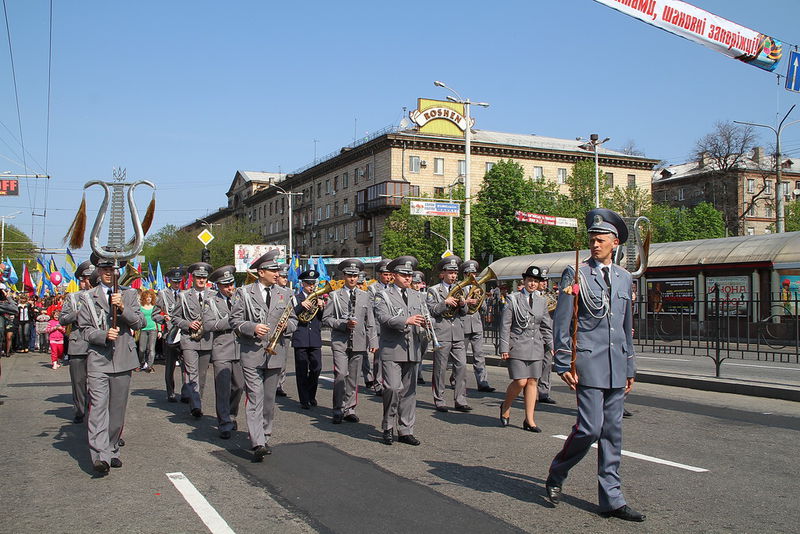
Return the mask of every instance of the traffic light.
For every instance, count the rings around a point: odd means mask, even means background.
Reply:
[[[209,249],[205,248],[203,248],[201,254],[201,261],[207,263],[211,264],[211,253]]]
[[[428,219],[424,223],[424,235],[425,239],[432,239],[431,223]]]

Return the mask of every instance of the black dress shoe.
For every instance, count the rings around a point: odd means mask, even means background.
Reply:
[[[377,389],[375,389],[373,393],[374,393],[375,396],[379,396],[382,397],[383,393],[383,389],[381,388]]]
[[[341,416],[334,416],[332,420],[332,423],[335,424],[341,424],[343,420],[343,417]]]
[[[193,408],[190,413],[194,418],[199,419],[203,417],[203,412],[198,408]]]
[[[231,431],[227,430],[225,430],[220,432],[220,438],[226,440],[231,438]]]
[[[170,403],[177,403],[178,401],[178,399],[176,395],[170,395],[169,397],[168,395],[167,401]]]
[[[393,441],[393,431],[391,430],[384,430],[382,436],[382,442],[387,445],[392,445]]]
[[[500,417],[501,427],[505,427],[509,426],[510,422],[510,417],[504,417],[503,415],[504,411],[504,407],[502,403],[501,402],[500,409]]]
[[[94,471],[100,474],[107,474],[109,471],[109,465],[106,461],[98,460],[93,463],[93,467]]]
[[[555,484],[548,480],[545,487],[548,501],[555,506],[560,502],[561,495],[562,491],[561,487]]]
[[[449,411],[449,409],[445,406],[438,406],[434,409],[438,412],[444,413],[448,413]]]
[[[120,459],[118,458],[112,458],[110,462],[110,467],[113,468],[120,468],[122,467],[122,463]]]
[[[276,395],[279,397],[286,397],[288,396],[286,392],[283,390],[284,389],[278,388],[276,392]]]
[[[73,423],[76,424],[80,424],[83,422],[84,416],[80,415],[76,415],[73,420]]]
[[[542,431],[540,427],[534,425],[530,425],[527,421],[526,418],[523,422],[523,428],[524,430],[536,433],[541,433]]]
[[[454,411],[465,412],[469,412],[473,410],[472,406],[466,405],[460,405],[456,404],[454,409],[456,410]]]
[[[412,435],[408,434],[410,435],[403,435],[398,437],[398,441],[402,443],[407,444],[414,446],[418,446],[422,442],[416,438]]]
[[[627,521],[637,522],[641,522],[645,520],[646,516],[626,505],[623,506],[614,510],[601,513],[602,517],[613,517]]]
[[[190,401],[191,400],[187,397],[181,397],[180,400],[181,403],[188,404]]]
[[[418,385],[422,385],[426,384],[426,381],[420,376],[419,378],[418,376],[417,383]]]
[[[546,397],[538,399],[537,403],[548,404],[557,404],[557,402],[551,398],[549,397]]]
[[[360,422],[360,418],[355,414],[349,414],[343,417],[344,421],[355,423],[356,423]]]
[[[270,455],[272,452],[270,448],[266,445],[260,445],[253,448],[254,456],[254,460],[257,462],[261,462],[266,455]]]
[[[311,408],[310,404],[306,403],[301,403],[301,409],[308,410]]]
[[[625,418],[629,418],[633,416],[633,414],[629,411],[627,409],[623,409],[623,417]]]
[[[124,439],[120,438],[118,441],[118,447],[123,447],[125,446],[125,442]]]
[[[314,407],[316,407],[318,404],[315,398],[310,401],[310,405]]]
[[[489,393],[493,392],[497,389],[496,388],[487,385],[483,386],[479,386],[477,391],[482,392]]]

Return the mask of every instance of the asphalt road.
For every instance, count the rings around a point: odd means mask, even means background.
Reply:
[[[470,388],[471,414],[434,412],[429,386],[419,386],[416,436],[423,440],[420,447],[380,444],[380,399],[363,393],[360,397],[360,423],[330,424],[331,382],[323,380],[318,397],[320,406],[310,411],[299,410],[290,374],[288,399],[281,399],[273,441],[274,453],[261,464],[251,464],[246,433],[238,431],[229,442],[218,439],[213,413],[213,387],[205,391],[206,416],[198,422],[189,416],[187,405],[166,403],[161,373],[134,375],[121,456],[124,465],[103,479],[92,476],[84,425],[72,425],[68,369],[47,369],[48,356],[30,353],[2,360],[0,387],[1,463],[0,532],[209,532],[199,516],[166,474],[182,473],[233,532],[547,532],[796,532],[800,519],[797,444],[800,433],[800,403],[637,383],[626,404],[635,416],[625,420],[624,450],[651,458],[625,456],[622,466],[623,489],[630,504],[648,515],[646,523],[630,524],[597,516],[594,451],[574,469],[564,488],[565,500],[555,509],[545,502],[543,485],[548,465],[574,421],[574,397],[559,384],[552,393],[558,404],[537,409],[536,423],[545,430],[541,435],[521,431],[521,398],[512,411],[512,426],[503,430],[497,423],[497,412],[507,380],[505,368],[490,368],[490,379],[499,392],[481,395]],[[331,363],[326,349],[323,369],[330,378]]]

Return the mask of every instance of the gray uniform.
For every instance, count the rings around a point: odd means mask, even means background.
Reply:
[[[453,370],[455,406],[461,406],[467,405],[466,391],[466,350],[464,340],[464,327],[462,318],[465,316],[467,308],[466,304],[458,308],[452,318],[448,319],[443,315],[448,308],[445,299],[450,291],[450,287],[441,282],[427,289],[427,304],[434,322],[434,329],[438,340],[441,346],[434,350],[433,373],[432,378],[434,403],[437,408],[445,407],[445,380],[448,362],[452,362]]]
[[[487,374],[485,360],[483,353],[483,334],[484,334],[482,314],[487,307],[485,299],[479,310],[472,314],[466,314],[463,318],[463,325],[465,341],[465,347],[471,347],[473,359],[473,370],[478,388],[486,388],[490,387],[487,378]],[[472,286],[467,286],[464,293],[468,294]]]
[[[551,389],[551,380],[553,361],[553,352],[545,351],[544,357],[541,363],[541,375],[537,384],[537,395],[540,400],[549,398]],[[542,291],[538,292],[547,300],[547,296]]]
[[[373,354],[373,360],[371,365],[369,359],[369,353],[365,355],[362,361],[362,372],[364,376],[365,384],[374,383],[374,388],[376,392],[382,391],[383,385],[382,367],[380,361],[380,354],[381,352],[380,348]],[[393,284],[385,285],[377,281],[367,287],[367,291],[372,301],[373,309],[374,307],[376,294],[393,286]]]
[[[180,347],[182,353],[183,371],[185,375],[186,387],[189,398],[191,409],[201,409],[203,392],[208,368],[210,362],[212,345],[212,334],[206,330],[200,339],[195,341],[190,338],[192,331],[189,325],[196,320],[202,321],[203,309],[204,302],[213,297],[213,290],[205,289],[201,292],[193,288],[180,293],[172,318],[173,322],[181,331]],[[201,303],[201,293],[203,302]]]
[[[292,307],[292,290],[274,285],[269,288],[270,296],[269,306],[265,303],[261,282],[256,282],[238,289],[233,300],[230,321],[231,326],[239,337],[240,345],[240,357],[244,375],[246,396],[246,417],[252,447],[265,445],[272,433],[277,385],[280,372],[286,361],[287,354],[291,347],[290,339],[297,326],[297,319]],[[265,352],[272,331],[276,326],[287,305],[292,308],[287,327],[276,347],[276,354],[270,355]],[[271,331],[263,338],[256,337],[255,328],[257,324],[268,324]]]
[[[626,504],[621,488],[621,482],[618,471],[621,457],[623,401],[627,378],[635,376],[636,367],[632,338],[632,281],[630,273],[615,264],[610,267],[611,290],[606,284],[599,264],[592,259],[580,266],[581,273],[578,322],[576,368],[579,383],[577,387],[578,419],[562,450],[554,459],[550,467],[548,483],[561,486],[571,468],[584,457],[593,443],[598,442],[598,492],[601,511],[614,510]],[[570,328],[573,310],[573,296],[561,291],[554,315],[555,370],[560,374],[569,370],[572,344]],[[575,269],[568,267],[562,275],[561,288],[573,284]]]
[[[501,353],[509,353],[509,373],[511,379],[539,378],[541,371],[541,362],[544,358],[545,354],[550,352],[553,346],[552,327],[552,321],[547,310],[547,300],[538,294],[530,294],[524,290],[509,295],[503,311],[501,324],[499,349]]]
[[[382,429],[386,431],[396,429],[399,436],[413,435],[415,419],[417,367],[421,363],[422,354],[421,349],[423,333],[419,327],[407,325],[406,320],[413,315],[425,315],[425,295],[412,289],[407,289],[408,304],[405,303],[400,288],[392,284],[388,289],[378,292],[375,299],[374,315],[379,328],[379,347],[384,380]]]
[[[72,326],[68,341],[68,354],[70,362],[69,368],[75,417],[81,419],[85,417],[87,406],[87,365],[88,343],[77,325],[78,311],[83,301],[82,295],[83,291],[68,293],[64,299],[59,319],[60,324],[65,327]]]
[[[323,313],[323,325],[331,328],[331,345],[333,354],[334,374],[333,401],[333,411],[335,418],[354,414],[357,403],[357,393],[359,369],[369,350],[377,347],[376,331],[372,299],[368,293],[358,288],[352,289],[355,298],[351,297],[351,290],[345,287],[332,292]],[[358,323],[352,331],[346,327],[350,317]]]
[[[165,325],[165,335],[163,339],[162,350],[165,361],[165,385],[168,398],[174,396],[175,392],[174,370],[180,361],[181,352],[179,345],[168,345],[167,340],[173,327],[173,321],[166,319],[165,315],[172,317],[178,300],[175,294],[181,291],[170,288],[159,291],[152,314],[153,320],[159,325]],[[181,373],[182,388],[181,389],[181,395],[188,399],[188,390],[186,386],[183,373]]]
[[[89,406],[88,423],[88,437],[92,462],[103,461],[108,463],[119,455],[119,441],[122,432],[131,378],[131,371],[139,365],[133,331],[144,326],[145,320],[141,312],[136,290],[126,289],[122,291],[124,311],[118,313],[117,324],[120,333],[114,342],[107,341],[107,332],[112,324],[108,293],[110,289],[101,285],[81,293],[85,305],[79,307],[77,320],[82,336],[88,343],[87,361]]]
[[[244,386],[244,379],[240,359],[238,338],[234,335],[230,322],[230,316],[233,296],[230,300],[219,291],[205,302],[203,317],[203,325],[205,330],[212,333],[213,338],[211,354],[211,361],[214,369],[215,385],[216,411],[218,422],[218,428],[221,432],[233,430],[236,426],[236,419]]]

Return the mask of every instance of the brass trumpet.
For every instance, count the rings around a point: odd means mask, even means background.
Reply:
[[[486,291],[482,286],[491,280],[496,280],[496,275],[491,268],[487,268],[486,274],[478,280],[472,272],[470,280],[472,286],[467,296],[467,300],[474,299],[478,301],[476,304],[468,306],[468,314],[473,314],[480,310],[486,298]]]
[[[311,300],[313,305],[310,309],[304,310],[298,315],[298,320],[305,323],[310,322],[319,311],[320,307],[319,301],[319,297],[333,291],[333,288],[327,280],[322,287],[317,289],[306,297],[309,300]]]

